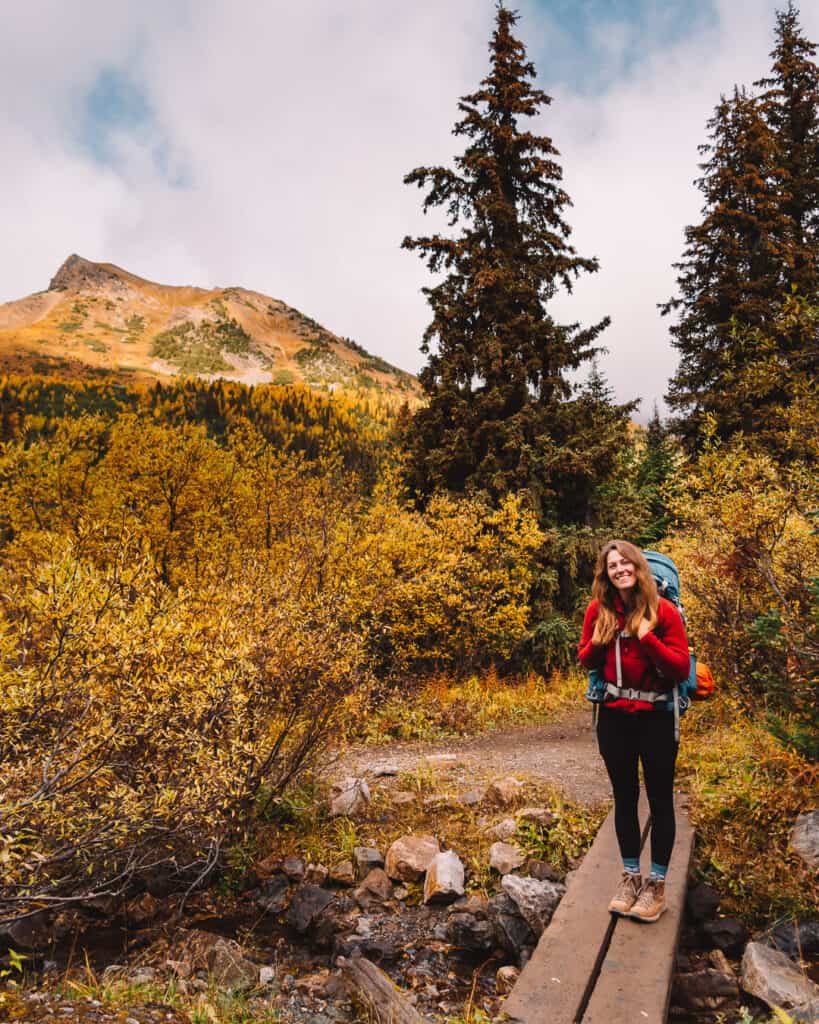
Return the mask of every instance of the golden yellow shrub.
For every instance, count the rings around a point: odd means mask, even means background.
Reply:
[[[94,893],[120,892],[157,871],[186,886],[203,880],[219,865],[223,849],[250,827],[257,808],[280,795],[331,738],[351,693],[366,693],[374,681],[441,666],[456,671],[505,657],[527,629],[531,555],[541,540],[533,519],[514,498],[494,512],[478,502],[439,498],[425,514],[409,508],[390,475],[370,496],[333,450],[310,465],[300,455],[283,455],[256,429],[244,424],[220,444],[195,425],[174,426],[129,413],[110,421],[89,413],[60,423],[48,441],[8,442],[0,450],[0,749],[3,876],[0,880],[0,910],[34,902],[47,906]]]
[[[678,481],[674,512],[683,525],[667,542],[668,551],[682,568],[685,606],[693,639],[702,658],[714,668],[719,682],[747,712],[766,715],[772,728],[810,756],[817,757],[817,667],[819,663],[817,612],[819,605],[819,537],[816,532],[817,480],[810,469],[797,463],[782,468],[770,457],[739,442],[709,450]]]

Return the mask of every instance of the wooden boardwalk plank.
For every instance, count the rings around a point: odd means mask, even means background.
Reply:
[[[611,921],[607,904],[618,883],[622,870],[612,811],[604,822],[528,963],[503,1006],[503,1011],[519,1024],[572,1024],[594,967],[601,944]],[[641,795],[640,820],[644,824],[648,813],[645,798]]]
[[[683,914],[687,876],[693,840],[693,831],[683,802],[677,799],[677,833],[666,890],[668,909],[656,923],[644,924],[625,918],[618,921],[590,1001],[582,1020],[584,1024],[663,1024],[666,1020],[675,955]],[[646,848],[642,860],[643,873],[647,874],[650,858]]]

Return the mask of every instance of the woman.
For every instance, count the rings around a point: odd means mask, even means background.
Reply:
[[[581,663],[588,669],[601,669],[607,683],[605,700],[600,709],[597,728],[598,744],[611,781],[615,804],[615,827],[624,868],[621,881],[608,910],[646,922],[657,920],[666,909],[664,890],[666,874],[675,838],[673,783],[677,748],[673,712],[666,709],[670,690],[689,675],[690,662],[687,639],[681,615],[673,603],[660,597],[649,566],[639,547],[618,539],[604,545],[598,560],[578,652]],[[640,830],[637,810],[639,794],[638,759],[641,763],[652,818],[650,875],[643,883],[640,872]]]

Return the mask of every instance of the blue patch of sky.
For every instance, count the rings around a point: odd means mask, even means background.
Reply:
[[[535,62],[541,84],[566,86],[576,93],[593,94],[602,91],[618,79],[626,76],[641,60],[694,34],[716,25],[718,16],[713,0],[522,0],[520,29],[530,57]]]
[[[82,101],[82,108],[77,137],[79,143],[98,163],[117,169],[121,167],[121,152],[116,140],[125,134],[150,147],[155,167],[161,176],[173,187],[184,188],[190,185],[189,175],[175,166],[169,141],[162,137],[154,111],[143,90],[128,72],[114,67],[101,69]]]
[[[83,98],[82,118],[79,133],[79,142],[101,164],[111,164],[117,161],[115,137],[122,133],[144,134],[150,131],[154,123],[154,115],[146,96],[127,73],[114,68],[106,68],[100,71],[90,89]]]

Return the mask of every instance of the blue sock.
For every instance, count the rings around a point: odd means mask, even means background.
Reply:
[[[626,872],[633,874],[640,874],[640,865],[639,858],[623,858],[623,865]]]
[[[661,865],[651,861],[650,873],[651,877],[661,881],[665,880],[668,868],[668,865]]]

